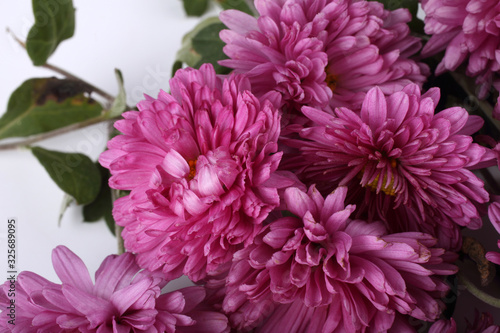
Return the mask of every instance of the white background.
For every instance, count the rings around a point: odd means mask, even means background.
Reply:
[[[156,97],[160,88],[168,90],[168,81],[176,52],[180,48],[182,36],[198,23],[199,19],[186,17],[180,0],[73,0],[76,8],[76,31],[74,37],[62,43],[49,61],[114,95],[118,92],[113,70],[118,67],[124,76],[129,105],[133,105],[142,98],[142,92]],[[5,236],[7,219],[14,216],[18,222],[18,258],[19,270],[31,270],[55,282],[59,281],[52,268],[51,250],[63,243],[84,260],[92,276],[103,259],[108,255],[116,252],[116,241],[102,221],[94,223],[83,223],[80,208],[73,205],[64,216],[60,227],[57,223],[60,207],[64,194],[53,182],[43,168],[28,150],[0,151],[0,281],[6,271]],[[2,0],[0,4],[0,116],[5,111],[10,94],[25,80],[34,77],[49,77],[55,74],[46,69],[34,67],[26,53],[4,30],[8,27],[19,37],[24,40],[34,20],[29,0],[8,1]],[[97,125],[78,132],[43,141],[40,145],[49,149],[85,153],[95,160],[105,147],[106,139],[105,126]],[[472,302],[497,317],[496,322],[500,324],[500,313],[468,297],[457,310],[471,320],[473,316]],[[182,280],[170,288],[186,284],[186,280]],[[216,11],[212,9],[210,15],[214,15]],[[493,231],[492,238],[498,238]],[[490,240],[490,247],[495,245]]]

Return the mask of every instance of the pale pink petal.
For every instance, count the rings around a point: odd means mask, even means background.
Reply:
[[[57,246],[52,253],[52,262],[55,270],[62,283],[79,288],[82,291],[89,294],[92,294],[94,288],[92,280],[86,267],[82,260],[66,247],[64,246]]]

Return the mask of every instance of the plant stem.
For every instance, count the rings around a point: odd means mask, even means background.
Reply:
[[[73,124],[48,132],[37,135],[15,142],[3,144],[0,144],[0,150],[6,150],[19,148],[27,146],[37,142],[41,141],[60,135],[76,130],[80,129],[103,122],[108,121],[113,121],[118,118],[113,118],[109,119],[99,116],[100,117],[93,118],[77,123]]]
[[[124,241],[122,235],[123,227],[118,225],[115,220],[115,234],[117,241],[118,250],[117,251],[118,255],[122,254],[125,252]],[[118,198],[120,198],[120,190],[112,189],[111,188],[111,193],[112,201],[113,205]]]
[[[463,273],[458,273],[458,278],[460,283],[461,283],[465,286],[467,290],[477,298],[486,303],[497,308],[500,308],[500,299],[494,297],[486,293],[478,288],[468,279],[467,279]]]
[[[40,66],[48,69],[62,75],[67,78],[81,82],[90,88],[95,92],[104,98],[110,103],[113,103],[114,97],[101,89],[82,79],[72,74],[67,71],[49,63],[45,63],[45,64]],[[7,31],[12,37],[20,46],[26,50],[26,43],[21,40],[7,27]]]
[[[124,253],[125,252],[124,241],[122,235],[121,237],[122,230],[123,232],[123,227],[115,223],[115,233],[117,240],[118,249],[117,254],[119,255]]]

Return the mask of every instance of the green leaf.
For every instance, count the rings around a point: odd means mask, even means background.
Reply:
[[[412,21],[408,23],[409,26],[411,31],[415,33],[417,33],[421,35],[425,35],[424,27],[425,25],[423,21],[417,17],[415,16],[414,15]]]
[[[98,221],[102,218],[104,218],[108,227],[113,234],[115,233],[114,220],[112,214],[112,208],[113,206],[112,201],[111,190],[108,184],[108,180],[110,176],[109,171],[96,162],[96,166],[99,170],[101,175],[101,184],[99,193],[95,199],[91,202],[87,204],[83,207],[83,213],[84,221],[89,222],[93,222]]]
[[[49,57],[56,49],[59,44],[64,40],[72,37],[75,29],[75,9],[71,0],[32,0],[33,11],[35,18],[35,22],[28,34],[26,42],[27,52],[35,66],[44,65]]]
[[[385,9],[392,10],[394,10],[400,8],[408,8],[412,14],[412,15],[416,15],[418,8],[418,0],[381,0],[378,2],[380,2],[384,5]]]
[[[177,60],[174,64],[173,71],[179,68],[179,61],[186,63],[189,67],[198,68],[204,63],[211,63],[218,74],[226,74],[230,72],[230,69],[219,65],[218,60],[226,59],[228,57],[223,53],[223,48],[225,44],[219,37],[219,32],[227,27],[216,17],[212,17],[203,21],[199,24],[190,32],[183,37],[183,43],[182,47],[177,54]]]
[[[183,0],[183,4],[185,11],[188,16],[199,16],[203,15],[206,11],[208,7],[208,0]]]
[[[219,32],[222,30],[228,28],[222,23],[214,23],[201,30],[200,32],[193,37],[192,43],[194,51],[201,55],[201,58],[194,68],[199,68],[204,63],[210,63],[214,66],[215,70],[218,74],[226,74],[230,72],[230,69],[224,67],[219,65],[217,61],[228,58],[223,51],[225,44],[219,37]]]
[[[172,65],[172,71],[171,76],[173,77],[178,69],[181,69],[183,65],[183,62],[179,60],[177,60],[174,63],[173,67]]]
[[[110,231],[113,235],[116,235],[115,221],[111,213],[111,212],[104,214],[104,219],[107,226]]]
[[[202,21],[183,37],[181,49],[177,52],[176,59],[177,60],[174,66],[179,67],[179,62],[188,64],[188,66],[193,67],[200,61],[201,55],[196,53],[193,49],[192,42],[193,37],[197,35],[200,31],[209,26],[216,23],[220,23],[220,20],[216,17],[211,17]]]
[[[63,191],[74,198],[78,204],[87,204],[95,200],[99,192],[101,185],[101,174],[95,163],[91,161],[88,156],[78,153],[66,153],[48,150],[40,147],[33,147],[32,152],[48,173],[51,178],[59,187]]]
[[[108,119],[117,117],[121,115],[125,111],[127,107],[126,102],[126,93],[124,87],[123,81],[123,77],[121,71],[115,68],[115,73],[116,77],[119,87],[119,92],[117,96],[113,102],[111,108],[104,113],[104,118]]]
[[[91,89],[82,83],[74,80],[51,78],[36,78],[27,80],[13,92],[9,100],[6,113],[0,119],[0,139],[11,137],[22,137],[47,132],[95,117],[100,115],[102,108],[98,103],[85,95],[90,93]]]
[[[251,8],[245,0],[216,0],[217,3],[224,9],[235,9],[246,13],[250,15],[254,15],[254,13]]]
[[[64,215],[66,211],[73,202],[75,201],[73,197],[67,194],[65,194],[62,201],[60,210],[59,215],[58,222],[58,226],[61,226],[61,222]]]

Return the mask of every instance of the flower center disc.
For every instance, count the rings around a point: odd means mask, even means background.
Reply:
[[[188,179],[191,180],[195,177],[196,172],[196,168],[197,160],[189,160],[188,163],[190,170],[188,175]]]
[[[382,179],[382,182],[380,190],[387,195],[394,196],[396,196],[396,190],[393,188],[395,179],[394,178],[394,171],[391,177],[390,181],[388,181],[388,178],[386,174]],[[373,181],[363,186],[369,188],[374,192],[378,190],[380,178],[380,172]],[[395,169],[397,165],[397,161],[394,159],[390,159],[390,166],[394,169]],[[360,179],[362,175],[363,174],[364,170],[363,170],[360,175]]]
[[[330,89],[332,90],[332,92],[334,91],[337,85],[338,77],[330,72],[330,67],[328,64],[325,69],[326,74],[326,78],[325,81]]]
[[[387,182],[387,176],[383,176],[381,191],[388,195],[393,196],[397,195],[396,194],[394,187],[393,189],[394,181],[394,177],[391,177],[391,178],[390,182]],[[377,191],[379,179],[380,179],[380,175],[376,175],[378,176],[370,183],[365,186],[369,188],[373,191]]]

